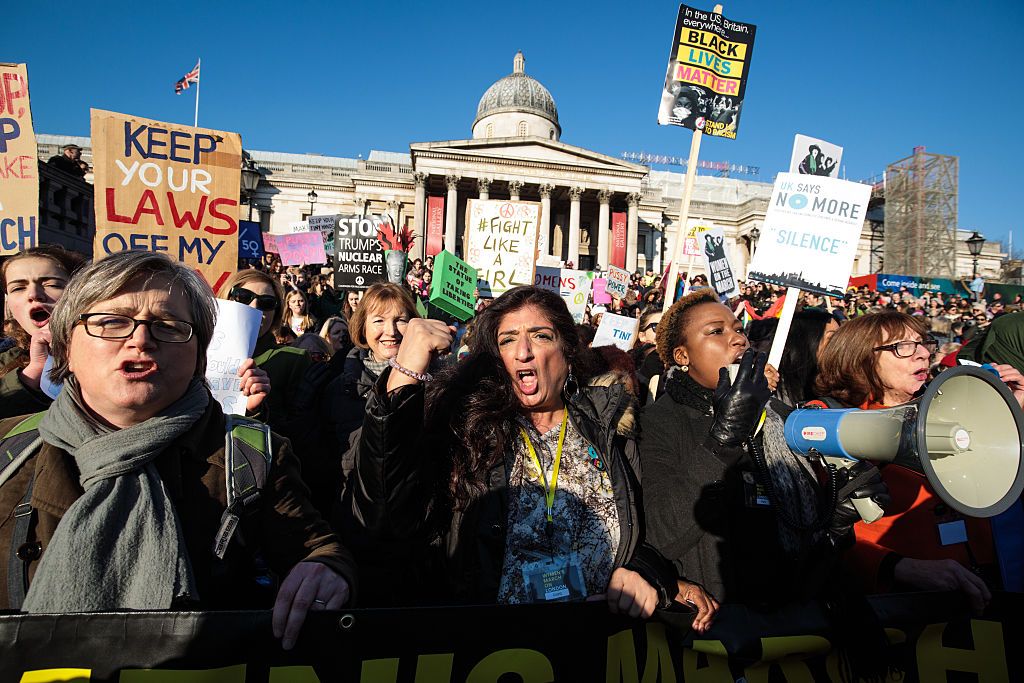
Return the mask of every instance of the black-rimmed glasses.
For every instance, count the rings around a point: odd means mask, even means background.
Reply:
[[[244,305],[250,305],[253,301],[257,302],[257,309],[264,311],[272,311],[278,308],[280,304],[278,298],[272,295],[258,295],[245,288],[239,287],[235,287],[230,290],[228,296],[229,300],[235,301]]]
[[[872,350],[877,351],[891,351],[896,357],[905,358],[913,356],[916,351],[918,345],[922,346],[928,351],[930,355],[935,353],[938,349],[938,341],[932,338],[928,338],[920,341],[906,340],[876,347]]]
[[[640,331],[644,332],[649,331],[656,330],[659,323],[657,322],[652,322],[648,324]]]
[[[193,324],[185,321],[167,319],[147,320],[136,319],[125,315],[98,312],[79,315],[79,322],[83,323],[87,334],[94,337],[110,340],[126,339],[131,337],[139,326],[147,326],[152,337],[159,341],[170,343],[186,343],[192,338],[193,330]]]

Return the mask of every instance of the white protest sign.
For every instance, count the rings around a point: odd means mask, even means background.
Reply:
[[[609,266],[607,274],[606,291],[612,296],[620,299],[625,297],[630,281],[630,275],[628,271],[613,266]]]
[[[240,389],[239,367],[246,359],[251,357],[256,343],[263,314],[257,309],[232,301],[217,299],[218,313],[214,333],[207,352],[206,377],[214,397],[220,403],[225,414],[245,415],[246,410],[245,399]]]
[[[731,298],[739,295],[739,289],[726,252],[724,230],[717,226],[701,234],[702,251],[709,276],[709,283],[712,288],[720,297]]]
[[[849,280],[872,186],[832,178],[783,173],[776,180],[755,256],[750,268],[750,279],[809,291],[828,296],[843,296]]]
[[[799,134],[795,138],[790,167],[791,172],[807,175],[830,177],[838,177],[843,148],[826,141]]]
[[[532,284],[537,255],[536,251],[541,205],[535,202],[469,199],[467,203],[466,216],[466,229],[469,236],[466,261],[477,270],[480,297],[496,297],[515,286]]]
[[[310,231],[310,225],[308,221],[297,221],[289,223],[287,233],[302,233]]]
[[[638,328],[639,321],[638,319],[605,312],[602,317],[591,346],[595,347],[613,345],[626,352],[631,350]]]
[[[342,217],[341,215],[323,215],[321,216],[309,216],[308,221],[309,231],[321,232],[323,238],[325,253],[328,257],[334,257],[334,243],[335,229],[338,223],[338,219]]]
[[[576,324],[582,324],[585,315],[592,285],[592,273],[583,270],[561,269],[559,292]]]

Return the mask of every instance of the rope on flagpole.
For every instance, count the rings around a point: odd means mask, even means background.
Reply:
[[[199,98],[201,82],[201,57],[197,63],[196,97],[194,123],[194,127],[198,129],[198,120]]]

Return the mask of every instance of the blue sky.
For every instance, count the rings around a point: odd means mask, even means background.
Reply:
[[[0,61],[27,61],[36,130],[44,133],[88,135],[90,106],[169,121],[192,122],[194,92],[175,97],[172,84],[203,57],[200,125],[240,132],[246,148],[355,157],[372,149],[407,151],[410,142],[468,138],[479,97],[491,83],[511,71],[514,52],[524,50],[528,73],[549,87],[558,105],[563,141],[616,156],[627,150],[686,156],[691,133],[655,124],[658,100],[678,4],[671,2],[359,2],[207,2],[153,3],[17,2],[6,8]],[[960,158],[959,225],[1002,241],[1015,228],[1015,252],[1024,251],[1024,226],[1020,225],[1021,132],[1024,2],[958,3],[944,1],[862,2],[739,0],[725,3],[725,17],[758,25],[738,140],[704,139],[700,158],[761,166],[763,181],[787,167],[794,134],[800,132],[843,144],[846,175],[855,180],[881,173],[887,164],[910,155],[915,145]],[[708,11],[713,4],[690,3]]]

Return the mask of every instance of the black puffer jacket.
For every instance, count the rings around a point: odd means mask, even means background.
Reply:
[[[388,369],[368,396],[365,421],[360,435],[354,439],[355,468],[340,510],[338,525],[344,537],[356,546],[357,559],[371,562],[365,569],[362,604],[389,600],[394,604],[495,603],[505,552],[508,501],[507,474],[504,464],[488,473],[488,490],[459,513],[435,508],[431,482],[438,480],[430,468],[446,465],[447,435],[424,434],[424,390],[422,385],[404,387],[385,395]],[[616,430],[631,402],[622,384],[605,387],[587,387],[567,406],[571,422],[608,464],[618,511],[620,541],[614,565],[636,571],[658,590],[661,606],[667,606],[676,594],[675,573],[669,563],[645,541],[638,458],[635,439]]]

